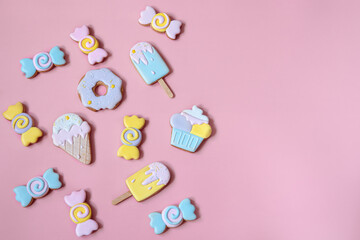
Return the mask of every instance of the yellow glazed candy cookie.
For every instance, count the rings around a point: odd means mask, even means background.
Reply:
[[[126,179],[126,183],[130,191],[129,191],[118,197],[111,202],[115,205],[121,202],[131,196],[133,196],[138,201],[142,201],[150,197],[155,194],[159,191],[166,186],[170,179],[170,173],[167,167],[163,164],[159,162],[155,162],[151,164],[140,170],[128,178]]]
[[[139,159],[140,155],[140,153],[138,147],[140,144],[142,140],[142,134],[140,130],[142,129],[145,124],[145,120],[144,118],[140,118],[135,115],[131,116],[125,116],[124,119],[124,124],[126,128],[127,129],[124,129],[121,135],[121,140],[123,144],[118,150],[117,155],[118,157],[122,157],[126,159],[126,160],[135,159]]]
[[[41,130],[36,127],[33,127],[33,123],[32,119],[29,114],[24,113],[24,109],[23,104],[19,102],[14,105],[9,106],[7,110],[3,114],[3,115],[6,119],[11,121],[11,124],[14,129],[16,133],[21,134],[21,142],[22,142],[24,146],[28,146],[33,143],[36,143],[38,140],[43,134]]]

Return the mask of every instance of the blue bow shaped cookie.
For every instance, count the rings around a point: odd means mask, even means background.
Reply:
[[[62,184],[59,179],[59,174],[55,173],[53,170],[53,168],[49,168],[44,174],[42,177],[40,176],[32,178],[27,184],[26,186],[21,186],[15,187],[13,191],[15,192],[17,201],[20,202],[23,207],[27,207],[28,206],[32,203],[33,199],[40,198],[44,196],[48,193],[49,189],[57,189],[61,188]]]
[[[179,207],[172,205],[165,208],[161,213],[157,212],[154,212],[148,215],[151,220],[150,222],[150,226],[154,229],[155,234],[160,234],[164,232],[166,228],[167,227],[171,228],[179,226],[185,219],[187,221],[194,220],[197,218],[194,212],[195,212],[195,206],[191,204],[190,199],[186,198],[179,205]]]
[[[49,53],[45,52],[41,52],[37,54],[32,58],[34,59],[27,58],[21,59],[20,62],[22,66],[21,69],[22,72],[25,73],[26,78],[31,78],[35,76],[36,76],[37,72],[43,72],[48,71],[54,66],[52,65],[59,66],[66,64],[66,62],[64,58],[64,52],[60,50],[61,49],[57,46],[56,46],[51,49]]]

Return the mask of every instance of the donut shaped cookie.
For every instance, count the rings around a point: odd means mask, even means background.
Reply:
[[[88,71],[85,75],[80,81],[77,88],[80,99],[83,105],[92,111],[96,111],[104,109],[114,109],[119,105],[122,98],[122,80],[107,68],[100,69]],[[100,85],[104,85],[107,89],[105,95],[99,96],[95,93],[96,88]]]

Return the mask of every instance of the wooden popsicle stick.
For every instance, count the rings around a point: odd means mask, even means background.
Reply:
[[[173,98],[174,96],[173,92],[172,92],[164,80],[162,78],[158,80],[158,81],[161,86],[165,91],[170,98]]]
[[[132,196],[132,193],[129,191],[121,195],[113,200],[112,199],[112,204],[115,205],[116,205],[128,198]]]

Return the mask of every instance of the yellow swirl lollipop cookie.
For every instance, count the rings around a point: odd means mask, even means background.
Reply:
[[[151,27],[155,30],[159,32],[165,32],[169,25],[170,25],[170,21],[171,21],[169,17],[166,13],[157,13],[153,18],[151,23]]]
[[[135,159],[139,159],[140,155],[140,153],[138,147],[140,144],[142,140],[142,134],[140,130],[142,129],[145,124],[145,120],[144,118],[140,118],[135,115],[131,116],[125,116],[124,119],[124,124],[126,128],[127,129],[124,129],[121,135],[121,140],[123,144],[118,150],[117,155],[118,157],[122,157],[126,159],[126,160]]]
[[[85,203],[86,197],[86,193],[83,189],[79,191],[74,191],[69,195],[65,196],[64,199],[66,204],[71,207],[70,212],[70,217],[73,222],[77,224],[76,227],[76,234],[78,237],[83,236],[89,235],[90,234],[98,229],[98,223],[95,221],[91,219],[92,213],[91,208],[89,204]]]
[[[145,10],[141,12],[139,20],[139,23],[143,25],[148,25],[150,24],[153,29],[158,32],[166,32],[167,36],[172,40],[176,39],[176,35],[180,33],[180,27],[181,29],[182,22],[177,20],[171,20],[169,16],[165,13],[156,13],[156,12],[152,7],[148,6],[147,6]]]
[[[83,27],[76,28],[74,32],[70,34],[70,36],[74,41],[78,42],[80,50],[84,53],[88,55],[88,60],[90,64],[94,65],[94,64],[102,62],[108,55],[108,54],[104,49],[100,48],[99,47],[99,43],[97,39],[93,36],[90,35],[90,31],[88,27],[85,25],[81,26]]]
[[[15,132],[21,135],[21,140],[24,146],[28,146],[32,143],[36,143],[41,136],[43,135],[42,131],[38,128],[37,127],[33,127],[33,122],[31,116],[26,113],[24,113],[24,109],[23,104],[19,102],[14,105],[9,106],[7,110],[3,114],[3,115],[6,119],[11,121],[12,127],[14,128]]]

